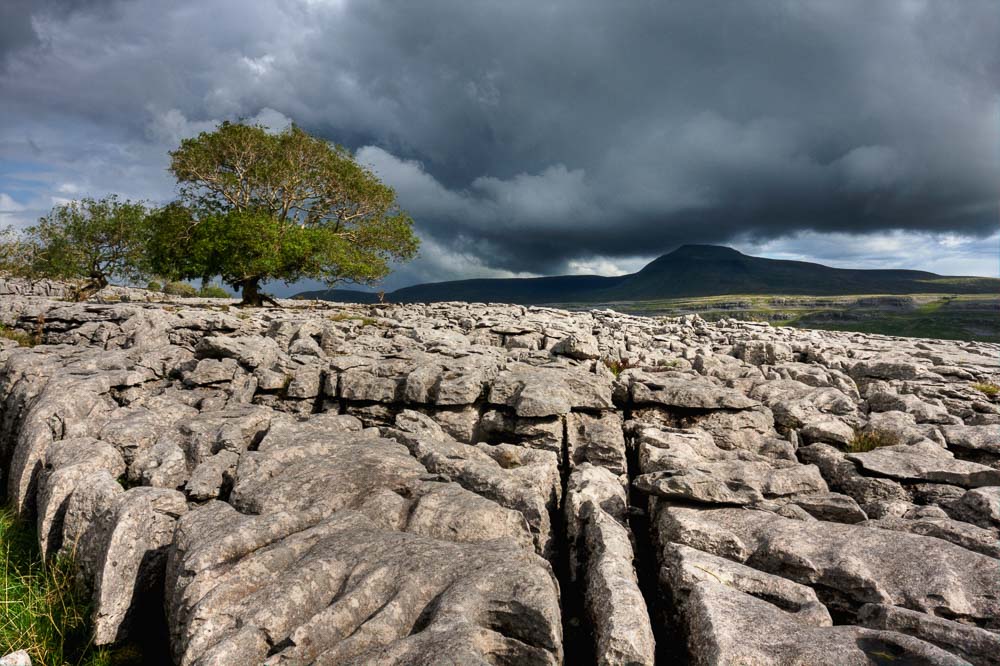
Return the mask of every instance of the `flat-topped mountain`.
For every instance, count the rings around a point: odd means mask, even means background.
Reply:
[[[421,284],[399,289],[386,295],[388,301],[401,303],[455,301],[480,302],[505,302],[522,304],[638,301],[733,294],[834,295],[935,293],[950,294],[1000,293],[1000,278],[944,276],[925,271],[893,270],[841,269],[814,263],[753,257],[728,247],[709,245],[685,245],[651,262],[637,273],[613,277],[587,275],[499,279],[474,279]],[[347,289],[304,291],[295,297],[346,302],[375,302],[375,294]]]

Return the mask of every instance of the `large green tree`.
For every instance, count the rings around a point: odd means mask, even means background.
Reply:
[[[11,271],[26,276],[80,281],[75,298],[82,300],[88,298],[109,284],[110,280],[137,281],[145,276],[146,225],[148,210],[145,203],[119,199],[115,194],[100,199],[86,198],[57,206],[35,225],[26,229],[22,237],[14,241],[14,250],[18,256],[10,259]]]
[[[409,216],[397,205],[395,192],[354,159],[347,150],[311,135],[294,125],[278,133],[270,133],[261,126],[224,122],[215,130],[184,141],[171,155],[170,168],[179,185],[180,198],[151,217],[150,259],[156,272],[180,279],[220,277],[224,282],[242,291],[244,304],[258,306],[268,299],[260,291],[261,282],[277,279],[290,282],[309,277],[333,284],[342,281],[370,284],[388,275],[392,263],[413,258],[419,245]]]

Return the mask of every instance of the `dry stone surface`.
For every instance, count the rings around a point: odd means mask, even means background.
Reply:
[[[997,664],[1000,636],[1000,403],[973,386],[1000,380],[1000,345],[798,330],[732,320],[662,319],[495,304],[351,305],[290,301],[275,309],[240,310],[227,301],[170,298],[114,287],[90,304],[66,303],[64,285],[0,280],[0,322],[39,338],[30,349],[0,338],[0,477],[8,504],[35,523],[44,554],[73,556],[93,601],[95,643],[159,639],[151,648],[187,665],[296,664]],[[860,440],[887,444],[866,451]]]

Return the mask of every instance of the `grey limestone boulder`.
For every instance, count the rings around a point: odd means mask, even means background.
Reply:
[[[597,341],[592,335],[573,333],[558,341],[551,349],[552,353],[565,356],[579,360],[590,360],[600,358],[600,352]]]
[[[505,540],[481,542],[446,540],[384,528],[352,510],[341,510],[309,527],[298,529],[279,515],[246,516],[217,501],[190,513],[181,522],[169,557],[167,610],[175,659],[180,665],[254,663],[304,664],[378,663],[383,664],[425,663],[443,655],[462,663],[489,663],[492,654],[526,664],[559,664],[562,652],[557,588],[548,565],[532,552]]]
[[[954,518],[985,528],[993,530],[1000,530],[1000,487],[984,487],[970,490],[945,505],[945,511]]]
[[[1000,543],[995,530],[990,530],[965,522],[951,519],[941,515],[928,516],[898,517],[884,517],[864,523],[868,526],[934,537],[1000,560]]]
[[[654,404],[669,407],[706,410],[719,409],[741,410],[757,406],[759,402],[737,391],[720,386],[699,377],[674,373],[661,374],[637,371],[629,371],[627,378],[631,400],[636,404]]]
[[[758,462],[732,460],[726,461],[696,463],[683,468],[640,475],[634,481],[635,487],[645,493],[659,497],[683,499],[712,504],[748,505],[764,500],[800,494],[809,494],[827,491],[827,487],[816,466],[810,465],[790,465],[779,469],[763,461]]]
[[[941,428],[949,449],[969,453],[985,453],[1000,456],[1000,425],[974,425],[970,426],[956,425],[946,425]]]
[[[992,666],[1000,664],[1000,635],[965,624],[895,606],[876,604],[867,604],[861,608],[858,615],[859,623],[869,628],[892,631],[907,634],[936,645],[967,660],[976,666]]]
[[[604,467],[617,475],[626,474],[626,447],[623,432],[622,417],[613,411],[596,415],[581,413],[572,413],[566,416],[566,442],[569,462],[574,465],[587,462]]]
[[[820,586],[831,592],[827,603],[849,613],[865,603],[883,603],[938,614],[986,627],[1000,628],[1000,579],[995,575],[996,561],[989,557],[932,537],[840,523],[792,520],[768,512],[730,508],[703,510],[664,506],[657,516],[657,528],[662,539],[684,544],[813,586]]]
[[[62,547],[62,540],[65,515],[70,498],[77,488],[92,482],[93,476],[99,472],[105,472],[116,479],[125,473],[124,461],[116,448],[104,442],[90,438],[72,438],[53,442],[48,448],[45,466],[40,474],[38,496],[36,505],[38,537],[42,553],[49,556]]]
[[[554,546],[550,512],[558,506],[561,493],[561,486],[557,457],[551,452],[534,450],[516,446],[480,444],[476,446],[466,445],[447,437],[437,424],[422,414],[406,411],[397,417],[396,428],[386,429],[386,434],[402,443],[413,457],[428,471],[445,476],[471,491],[521,513],[532,530],[539,553],[548,556],[552,554]]]
[[[863,470],[870,474],[902,480],[940,482],[967,488],[973,488],[985,486],[1000,486],[1000,471],[984,465],[955,459],[953,454],[930,441],[925,440],[912,445],[901,445],[882,447],[863,453],[853,453],[846,455],[847,459],[860,465]]]
[[[832,620],[826,607],[820,602],[812,588],[779,576],[763,572],[748,566],[680,544],[666,542],[661,544],[659,555],[661,583],[670,591],[678,608],[683,616],[688,597],[700,584],[705,582],[721,584],[743,593],[769,602],[783,609],[802,624],[816,626],[832,626]]]
[[[892,655],[893,660],[902,663],[930,666],[965,666],[967,662],[931,644],[903,634],[887,631],[876,631],[854,626],[818,626],[801,622],[792,614],[769,602],[713,581],[697,583],[690,593],[686,606],[688,642],[694,664],[720,666],[735,664],[819,664],[834,663],[845,666],[867,666],[880,663],[884,655]]]
[[[491,386],[487,400],[492,404],[512,407],[518,417],[546,417],[565,414],[574,409],[600,410],[613,408],[610,381],[597,374],[581,368],[536,367],[525,364],[517,364],[498,375]]]

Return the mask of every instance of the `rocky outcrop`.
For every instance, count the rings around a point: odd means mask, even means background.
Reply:
[[[604,311],[573,313],[548,308],[450,303],[370,306],[291,302],[284,309],[239,311],[223,301],[158,302],[135,289],[88,305],[60,302],[55,287],[0,283],[0,319],[43,343],[28,349],[0,339],[0,470],[9,504],[36,523],[43,553],[73,555],[93,600],[95,643],[114,643],[158,625],[177,664],[577,664],[655,664],[681,658],[699,664],[875,663],[994,664],[1000,630],[1000,404],[970,386],[999,379],[996,345],[794,330],[728,319],[711,325],[693,316],[661,321]],[[888,446],[858,449],[859,434]]]

